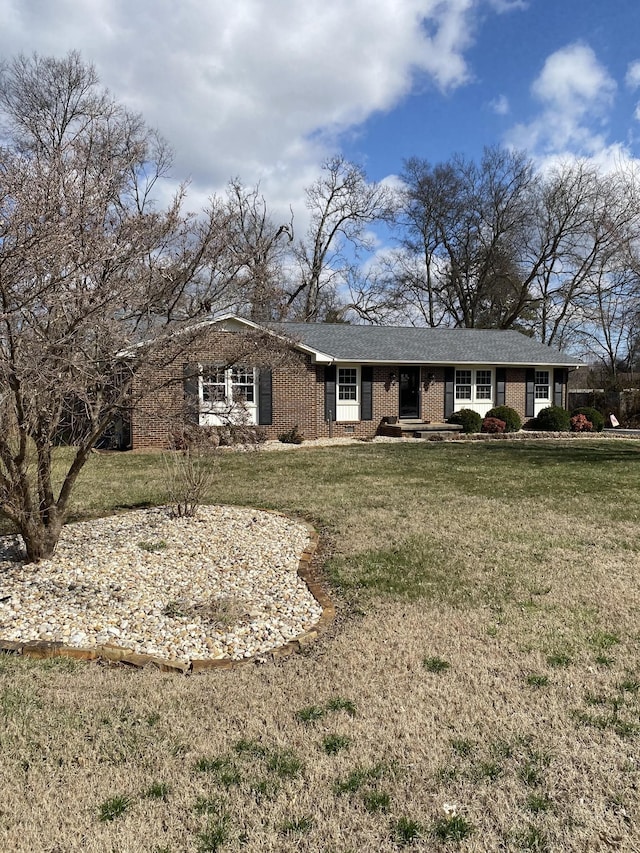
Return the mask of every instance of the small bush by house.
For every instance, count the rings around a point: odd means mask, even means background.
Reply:
[[[487,417],[483,420],[481,432],[485,433],[498,434],[506,432],[506,422],[494,417]]]
[[[489,410],[486,415],[486,418],[494,418],[503,421],[505,424],[505,432],[518,432],[522,427],[522,421],[517,411],[508,406],[498,406]]]
[[[293,427],[279,434],[278,439],[281,443],[300,445],[304,440],[304,435],[299,431],[298,424]]]
[[[464,433],[477,433],[481,431],[482,423],[482,418],[480,414],[470,409],[462,409],[452,414],[448,419],[448,423],[461,425]]]
[[[593,424],[589,421],[585,415],[581,414],[571,416],[570,421],[570,427],[572,432],[593,432]]]
[[[571,413],[572,417],[582,415],[593,425],[593,431],[600,432],[604,429],[605,421],[604,416],[596,409],[592,407],[577,407]]]
[[[562,407],[554,406],[550,406],[540,411],[536,419],[536,429],[543,431],[555,431],[566,432],[570,430],[570,413]]]

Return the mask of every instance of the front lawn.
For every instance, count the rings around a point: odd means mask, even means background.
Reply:
[[[640,442],[581,440],[561,442],[375,444],[221,456],[209,501],[275,509],[310,519],[322,535],[321,557],[340,606],[335,632],[293,659],[186,678],[92,664],[0,658],[0,777],[5,796],[0,811],[0,848],[15,851],[301,851],[335,853],[400,850],[535,851],[640,850],[640,657],[639,523]],[[164,501],[162,457],[156,454],[96,454],[80,479],[73,511],[77,518]]]

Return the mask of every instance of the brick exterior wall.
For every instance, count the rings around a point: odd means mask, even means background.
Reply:
[[[399,365],[374,365],[372,372],[372,420],[327,423],[324,416],[325,408],[324,366],[313,364],[310,356],[292,349],[284,364],[272,367],[272,424],[263,428],[268,439],[277,439],[280,434],[296,426],[306,439],[332,436],[337,437],[348,435],[363,438],[375,435],[384,417],[399,416],[399,384],[389,382],[390,373],[399,373]],[[183,374],[185,365],[231,363],[237,351],[236,333],[209,327],[190,344],[188,350],[176,356],[169,365],[155,370],[153,384],[157,390],[151,390],[134,408],[131,417],[131,444],[133,449],[169,447],[172,434],[184,421],[186,411]],[[444,421],[445,367],[428,365],[420,369],[420,417],[435,423]],[[525,368],[508,368],[506,372],[506,404],[516,410],[525,422]],[[150,386],[149,380],[142,379],[134,393],[145,383]],[[246,357],[241,363],[248,364]]]

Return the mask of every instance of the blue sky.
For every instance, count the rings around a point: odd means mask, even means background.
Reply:
[[[551,143],[535,146],[533,136],[514,134],[514,127],[536,123],[544,108],[533,87],[551,58],[566,55],[570,71],[571,57],[592,54],[591,61],[612,83],[610,99],[604,107],[598,105],[596,80],[591,91],[593,103],[582,93],[587,102],[582,124],[593,134],[602,135],[605,146],[623,146],[631,157],[640,156],[640,123],[634,114],[640,97],[640,88],[634,89],[624,82],[630,66],[640,58],[640,3],[635,0],[613,0],[609,3],[586,0],[534,0],[500,15],[486,9],[478,15],[473,43],[464,53],[469,78],[459,86],[443,90],[424,74],[416,79],[413,92],[388,113],[372,115],[344,144],[346,156],[365,162],[370,175],[378,180],[409,156],[420,156],[434,163],[447,159],[455,152],[475,159],[481,156],[483,146],[499,144],[525,147],[534,159],[548,156],[554,149]],[[574,142],[566,148],[559,146],[556,153],[580,156],[596,153]],[[562,84],[561,68],[557,70],[557,86]]]
[[[7,59],[18,52],[62,55],[77,48],[118,98],[139,111],[168,138],[176,152],[175,180],[191,179],[189,205],[196,208],[235,175],[251,185],[258,180],[271,206],[303,216],[303,188],[315,178],[323,158],[337,151],[364,165],[370,177],[380,181],[401,171],[403,158],[416,155],[437,163],[458,152],[477,159],[486,145],[510,145],[525,149],[540,166],[559,157],[588,156],[607,168],[611,163],[640,156],[640,122],[635,112],[640,98],[640,3],[635,0],[339,0],[41,0],[0,0],[0,57]]]

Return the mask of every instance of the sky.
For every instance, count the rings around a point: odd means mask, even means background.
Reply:
[[[524,150],[541,166],[557,158],[590,157],[604,167],[640,156],[640,2],[636,0],[369,0],[0,0],[0,59],[7,60],[19,53],[63,56],[74,48],[96,67],[101,80],[119,101],[142,113],[147,122],[160,130],[175,151],[175,181],[190,180],[189,205],[195,210],[236,176],[249,186],[258,182],[273,211],[303,208],[303,189],[317,177],[322,160],[337,152],[362,165],[372,180],[394,180],[407,157],[418,156],[436,164],[458,153],[477,160],[485,146],[504,145]]]

